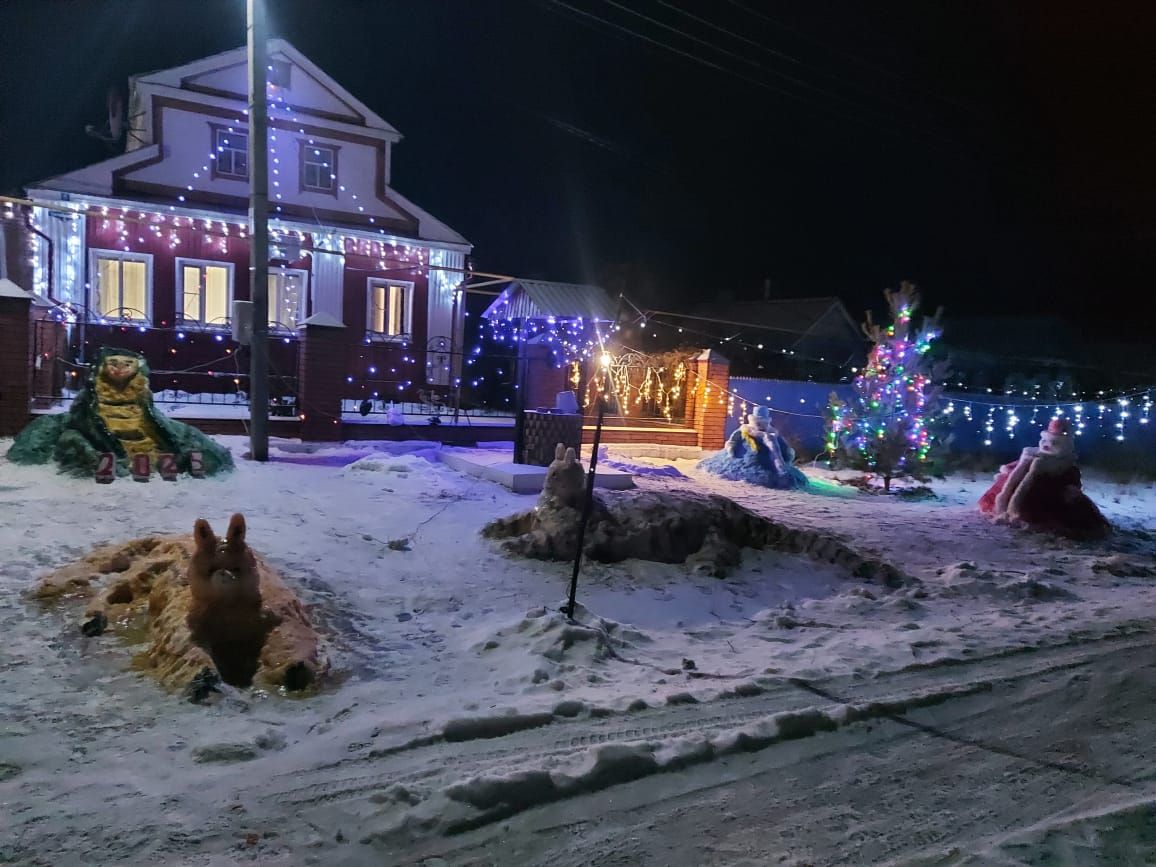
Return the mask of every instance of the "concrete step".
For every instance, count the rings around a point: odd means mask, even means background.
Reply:
[[[439,452],[443,463],[460,472],[499,483],[516,493],[525,494],[537,494],[541,492],[546,478],[547,467],[519,464],[509,461],[507,453],[481,449],[449,448]],[[595,486],[603,489],[616,490],[630,489],[635,487],[631,473],[607,467],[601,467],[596,470]],[[584,463],[584,470],[588,472],[588,464]]]

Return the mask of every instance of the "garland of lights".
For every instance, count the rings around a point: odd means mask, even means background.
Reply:
[[[147,239],[166,241],[173,250],[197,233],[205,245],[213,245],[227,255],[231,238],[247,239],[247,228],[244,224],[177,213],[163,213],[80,202],[50,210],[74,212],[68,227],[58,284],[66,294],[80,280],[83,242],[81,231],[84,217],[99,219],[102,230],[114,230],[122,250],[132,253],[133,241],[142,245]],[[967,420],[982,416],[983,444],[991,447],[999,420],[1010,440],[1024,421],[1036,427],[1064,415],[1071,415],[1075,435],[1082,436],[1091,413],[1100,421],[1115,415],[1112,427],[1116,441],[1124,442],[1129,422],[1135,418],[1142,427],[1150,425],[1153,389],[1148,388],[1113,397],[1104,391],[1069,393],[1080,402],[1051,403],[1024,389],[1020,393],[1039,404],[988,403],[951,396],[941,414],[947,417],[959,412]],[[394,240],[373,239],[330,231],[313,233],[279,226],[270,228],[273,243],[300,242],[304,254],[320,248],[375,260],[379,270],[387,270],[390,261],[403,263],[413,274],[429,267],[422,249]],[[516,345],[520,340],[546,336],[546,341],[562,349],[562,365],[570,358],[591,358],[606,336],[600,332],[586,339],[577,321],[517,323],[509,320],[490,320],[490,331],[496,342]],[[83,318],[91,323],[127,329],[121,320],[89,316],[80,298],[64,298],[48,316],[70,326]],[[32,270],[35,292],[43,297],[49,296],[46,260],[39,235],[28,233],[28,260]],[[413,380],[379,380],[376,375],[387,367],[369,359],[363,389],[375,398],[381,397],[380,385],[395,385],[398,392],[413,385]],[[719,389],[729,414],[742,420],[757,404],[734,392]],[[26,209],[32,227],[43,232],[42,213],[50,209],[34,206]],[[11,221],[19,218],[12,201],[5,200],[3,218]],[[150,323],[129,325],[140,332],[169,329],[163,320],[158,328]],[[175,332],[177,341],[195,343],[188,328]],[[465,364],[474,365],[483,348],[478,344]],[[223,333],[206,333],[213,342],[224,342]],[[766,406],[774,412],[801,415],[807,414]],[[400,362],[410,366],[416,361],[407,353]],[[480,375],[471,382],[475,387],[485,378]],[[1054,407],[1045,421],[1039,416]],[[388,367],[390,374],[398,374],[398,367]],[[408,342],[399,345],[407,351]]]
[[[852,406],[834,398],[829,405],[827,447],[830,454],[840,448],[865,470],[883,473],[887,478],[913,470],[926,461],[933,441],[925,417],[929,401],[937,395],[926,369],[924,357],[940,333],[938,316],[926,319],[916,331],[912,318],[920,300],[913,284],[903,283],[898,291],[887,291],[886,296],[894,321],[885,328],[874,324],[869,314],[864,330],[873,343],[866,365],[853,382],[855,398]]]
[[[977,404],[988,408],[981,428],[984,437],[983,445],[992,446],[997,413],[1003,413],[1004,431],[1010,439],[1014,439],[1022,420],[1018,410],[1032,410],[1028,422],[1036,428],[1067,415],[1071,416],[1073,430],[1076,436],[1082,436],[1087,428],[1087,419],[1094,410],[1099,428],[1103,429],[1105,417],[1114,414],[1117,420],[1111,423],[1114,440],[1124,442],[1128,421],[1136,416],[1140,425],[1146,427],[1150,424],[1151,412],[1154,405],[1151,388],[1114,399],[1114,408],[1104,401],[1098,402],[1092,411],[1082,403],[1056,404],[1047,421],[1039,420],[1040,411],[1046,411],[1047,407],[1036,405]],[[971,402],[951,398],[942,412],[946,417],[956,413],[956,403],[963,403],[962,416],[969,421],[973,418]]]
[[[595,351],[603,347],[609,334],[617,330],[617,326],[581,318],[558,320],[554,316],[538,319],[487,319],[489,330],[488,339],[497,344],[514,347],[533,340],[547,345],[552,349],[557,367],[563,367],[575,359],[592,357]],[[607,333],[603,333],[603,326],[607,326]],[[474,347],[477,355],[479,347]]]
[[[152,252],[133,247],[167,242],[171,251],[186,245],[199,234],[203,253],[229,254],[231,238],[247,239],[247,225],[220,219],[203,218],[186,213],[187,197],[181,192],[166,213],[82,201],[48,209],[37,205],[27,209],[32,227],[43,232],[41,213],[71,211],[65,255],[59,258],[63,280],[55,281],[63,294],[51,317],[65,324],[75,324],[84,310],[84,299],[76,296],[84,266],[82,253],[85,218],[99,220],[99,231],[116,238],[106,246],[126,252]],[[298,258],[307,258],[319,249],[368,260],[366,272],[428,273],[430,262],[425,249],[387,235],[386,229],[375,226],[377,218],[368,214],[366,232],[375,231],[384,238],[376,239],[320,227],[318,232],[295,230],[273,217],[270,221],[270,245],[298,252]],[[47,256],[40,235],[29,233],[29,255],[35,293],[49,297]],[[274,212],[282,213],[278,127],[270,124],[268,136]],[[279,88],[269,83],[269,120],[300,123]],[[215,138],[200,168],[193,170],[184,191],[193,193],[196,181],[209,174],[219,148]],[[226,132],[248,134],[248,109],[242,109]],[[290,330],[296,326],[298,299],[290,298],[285,309]],[[85,319],[95,325],[123,325],[125,318],[89,316]],[[408,351],[411,343],[406,340],[376,346],[380,349]],[[18,217],[11,202],[6,202],[4,217],[12,221]],[[370,378],[377,373],[378,365],[363,355]],[[138,324],[138,320],[130,323],[141,332],[154,330],[153,323]],[[366,392],[385,381],[368,378],[362,388]],[[350,193],[360,215],[367,211],[356,193]],[[307,146],[316,144],[303,127],[297,127]],[[399,392],[413,385],[410,378],[396,384]],[[401,362],[410,366],[416,361],[407,352]],[[217,333],[212,339],[221,343],[225,337]],[[183,331],[176,335],[182,342],[187,337]],[[92,285],[83,285],[86,296]],[[336,174],[329,175],[336,185]]]
[[[589,377],[583,401],[584,408],[590,406],[597,397],[607,398],[613,395],[621,416],[630,416],[632,406],[637,410],[644,406],[653,407],[672,423],[674,419],[674,410],[685,391],[688,371],[686,363],[681,361],[669,368],[664,365],[654,366],[649,357],[637,352],[628,352],[616,357],[605,351],[598,360],[603,375]],[[581,364],[575,360],[571,365],[570,382],[577,388],[581,381]]]

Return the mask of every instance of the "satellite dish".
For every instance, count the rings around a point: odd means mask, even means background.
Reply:
[[[125,124],[125,106],[123,97],[119,89],[111,86],[108,91],[106,100],[109,122],[109,130],[113,140],[118,141],[123,137]]]
[[[92,124],[86,125],[85,132],[91,136],[112,145],[118,144],[123,138],[125,130],[125,109],[124,100],[118,88],[113,86],[108,89],[106,97],[106,104],[108,121],[105,127],[99,128]]]

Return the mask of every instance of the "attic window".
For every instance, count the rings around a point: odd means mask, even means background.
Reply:
[[[291,85],[291,72],[292,66],[288,61],[275,59],[268,62],[268,83],[273,86],[285,89],[289,89]]]
[[[212,176],[243,180],[248,178],[248,132],[237,128],[210,124],[212,135],[212,149],[210,156],[212,163]]]
[[[323,145],[303,140],[300,143],[300,190],[305,191],[327,193],[337,196],[337,169],[338,147],[331,145]]]

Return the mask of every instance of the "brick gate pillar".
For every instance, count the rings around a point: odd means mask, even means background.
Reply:
[[[696,377],[693,404],[693,428],[697,431],[699,448],[709,451],[716,451],[722,448],[725,442],[725,431],[727,418],[729,381],[729,361],[713,350],[706,349],[695,360]]]
[[[33,360],[32,325],[31,314],[32,296],[9,280],[0,280],[0,436],[13,436],[21,431],[29,422],[32,394]]]
[[[569,388],[567,367],[555,367],[553,349],[544,343],[529,342],[524,349],[526,367],[524,404],[526,409],[534,410],[540,407],[554,408],[558,393]]]
[[[346,334],[344,325],[323,315],[305,320],[299,331],[298,378],[298,413],[301,420],[300,433],[302,441],[340,441],[343,437],[341,418],[341,397],[346,374]]]

